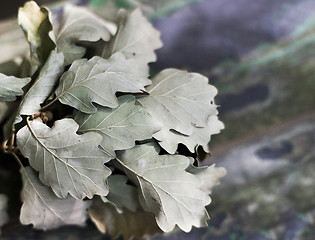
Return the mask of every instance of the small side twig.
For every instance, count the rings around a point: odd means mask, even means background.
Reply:
[[[10,139],[4,141],[1,146],[3,152],[7,154],[11,154],[18,163],[22,169],[24,167],[21,160],[19,158],[16,153],[18,150],[17,146],[15,146],[15,141],[16,135],[14,129]],[[9,145],[7,144],[10,143]]]

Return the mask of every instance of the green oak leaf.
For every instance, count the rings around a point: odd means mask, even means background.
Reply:
[[[188,148],[191,153],[195,152],[198,145],[202,146],[205,152],[210,153],[209,149],[208,144],[213,134],[218,134],[224,127],[223,122],[219,121],[217,116],[211,115],[208,119],[206,127],[195,127],[193,133],[189,136],[181,134],[173,130],[164,129],[160,131],[153,135],[154,138],[158,140],[159,145],[169,153],[173,155],[176,151],[179,143],[183,144]]]
[[[19,78],[12,76],[8,76],[4,74],[0,73],[0,101],[12,101],[16,100],[16,97],[19,96],[23,95],[23,91],[22,88],[28,84],[31,80],[31,78]]]
[[[113,35],[117,29],[115,25],[100,18],[91,12],[86,8],[67,4],[63,9],[63,13],[61,21],[59,28],[55,30],[57,47],[58,51],[63,52],[65,56],[65,64],[71,64],[75,60],[79,59],[83,57],[86,51],[84,47],[76,45],[80,42],[84,41],[95,42],[101,39],[105,41],[109,41],[112,33]]]
[[[118,101],[116,96],[116,92],[129,92],[133,93],[142,92],[145,86],[152,82],[144,75],[135,71],[134,66],[137,64],[134,59],[126,59],[124,55],[120,53],[117,53],[107,60],[96,56],[89,60],[85,59],[76,60],[71,66],[68,71],[63,74],[60,80],[60,84],[56,91],[56,97],[61,103],[72,106],[82,112],[90,114],[96,112],[96,108],[92,102],[96,103],[103,106],[107,106],[113,108],[118,107]]]
[[[208,84],[208,79],[200,74],[177,70],[178,69],[165,69],[152,79],[152,85],[148,86],[146,89],[149,94],[148,96],[140,97],[137,100],[145,107],[146,107],[154,119],[159,119],[165,130],[172,129],[186,135],[191,135],[196,127],[206,127],[208,118],[211,115],[217,115],[216,107],[213,103],[213,100],[218,90],[213,86]]]
[[[64,61],[64,57],[62,53],[57,53],[56,51],[52,51],[50,56],[41,70],[37,79],[28,90],[23,97],[22,101],[21,101],[18,113],[16,117],[15,123],[22,121],[21,115],[30,115],[34,114],[40,110],[41,108],[40,104],[44,102],[53,92],[55,88],[58,81],[59,77],[62,73],[64,69],[63,65]]]
[[[18,22],[23,30],[28,41],[30,45],[31,56],[32,70],[32,74],[40,67],[44,64],[49,56],[51,51],[56,48],[55,42],[55,38],[53,32],[53,27],[50,20],[50,14],[49,10],[43,7],[39,7],[34,1],[28,1],[24,6],[19,9],[18,18]]]
[[[38,178],[38,174],[30,167],[22,168],[20,171],[22,175],[23,187],[21,197],[23,204],[21,209],[20,220],[22,224],[33,224],[35,228],[46,230],[56,228],[67,224],[72,225],[84,225],[87,217],[87,209],[90,204],[88,201],[79,200],[69,196],[67,198],[63,199],[58,198],[50,188],[42,184]]]
[[[152,25],[141,13],[140,9],[135,9],[128,17],[125,12],[121,12],[118,29],[116,34],[104,48],[102,56],[108,58],[115,53],[121,52],[128,58],[134,58],[138,64],[134,66],[140,72],[148,74],[148,63],[156,61],[156,55],[154,51],[162,46],[162,43],[160,39],[160,35],[159,31],[155,29]]]
[[[190,158],[179,155],[159,155],[159,147],[153,143],[134,146],[131,150],[118,151],[116,161],[123,169],[127,175],[139,188],[141,204],[145,211],[149,211],[154,213],[158,226],[165,232],[170,232],[177,225],[184,231],[189,232],[193,226],[199,227],[206,226],[206,222],[209,218],[205,208],[211,201],[206,191],[201,190],[202,183],[198,177],[184,170],[190,165]]]
[[[101,198],[105,203],[109,202],[115,205],[117,209],[117,211],[121,213],[123,212],[123,208],[125,208],[133,212],[136,212],[136,210],[141,209],[140,202],[139,204],[138,197],[138,191],[136,187],[129,184],[127,184],[128,178],[124,175],[119,174],[115,174],[108,177],[107,182],[109,189],[109,194],[105,197],[101,197]]]
[[[24,156],[28,158],[31,166],[37,171],[39,171],[39,178],[45,185],[50,186],[54,192],[58,197],[65,198],[69,192],[74,197],[80,199],[85,197],[92,198],[94,194],[104,196],[108,194],[108,188],[105,182],[111,171],[103,164],[111,160],[98,147],[102,137],[96,133],[88,133],[81,135],[76,134],[79,127],[77,123],[72,119],[63,119],[55,122],[54,126],[50,128],[44,124],[36,120],[28,122],[28,125],[19,130],[17,134],[17,143],[20,150]]]
[[[89,214],[92,220],[96,225],[99,230],[103,233],[108,232],[112,238],[116,238],[122,235],[124,239],[128,240],[134,237],[140,239],[146,236],[151,236],[157,233],[161,232],[154,218],[154,214],[144,211],[140,209],[135,212],[125,209],[120,213],[115,206],[109,202],[105,203],[97,198],[93,199],[93,203],[89,210]]]
[[[146,109],[140,105],[135,104],[135,97],[131,95],[126,95],[118,98],[119,103],[119,107],[114,109],[98,106],[96,113],[91,115],[79,113],[75,116],[75,120],[79,123],[81,132],[97,132],[102,136],[102,140],[100,144],[101,148],[110,156],[114,158],[116,150],[122,150],[131,148],[135,146],[135,140],[142,140],[151,139],[153,134],[160,129],[159,125],[157,123],[150,115]]]

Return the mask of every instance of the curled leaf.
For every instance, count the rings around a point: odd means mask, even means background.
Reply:
[[[33,73],[46,62],[52,50],[55,49],[55,38],[53,32],[53,27],[50,20],[50,14],[49,10],[43,7],[39,7],[34,1],[28,1],[24,6],[19,9],[18,18],[18,22],[23,30],[28,41],[30,45],[31,57],[32,69],[33,67],[32,73]]]

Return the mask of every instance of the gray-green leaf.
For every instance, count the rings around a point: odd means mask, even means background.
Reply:
[[[22,119],[19,115],[30,115],[34,114],[40,110],[41,108],[40,104],[44,102],[52,93],[55,87],[59,77],[62,73],[64,68],[63,65],[64,61],[64,57],[62,53],[57,53],[56,51],[52,51],[50,56],[41,70],[39,76],[24,96],[20,104],[19,112],[17,115],[15,122],[16,123],[20,122]]]
[[[62,75],[59,86],[56,91],[56,98],[60,100],[63,104],[69,105],[85,113],[92,113],[96,112],[96,108],[92,102],[96,103],[103,106],[107,106],[113,108],[118,107],[118,101],[115,92],[130,92],[134,93],[141,92],[145,86],[151,83],[151,81],[147,79],[147,77],[138,72],[134,69],[135,63],[134,59],[126,59],[124,55],[120,53],[117,53],[107,60],[96,56],[89,60],[84,59],[76,60],[71,66],[69,70]]]
[[[148,73],[148,63],[156,61],[156,55],[154,51],[162,46],[162,43],[160,39],[160,35],[159,31],[155,29],[152,25],[141,13],[140,9],[136,9],[128,16],[126,16],[126,13],[121,13],[119,26],[116,34],[111,40],[105,47],[103,54],[104,58],[108,58],[115,53],[121,52],[128,58],[132,58],[136,59],[137,65],[135,65],[139,72]]]
[[[148,96],[141,97],[137,100],[145,107],[146,107],[154,119],[159,119],[165,130],[173,129],[183,134],[191,135],[196,127],[206,127],[208,118],[211,115],[217,115],[216,107],[213,103],[214,96],[216,95],[217,91],[215,87],[208,84],[208,79],[200,74],[187,72],[174,69],[166,69],[158,74],[152,81],[154,83],[146,88],[149,94]]]
[[[71,64],[75,60],[82,58],[85,53],[86,49],[83,47],[75,45],[81,41],[88,41],[95,42],[101,39],[105,41],[110,40],[111,34],[114,34],[116,29],[115,25],[102,19],[98,17],[92,13],[86,8],[67,4],[63,9],[63,15],[61,21],[60,27],[56,32],[56,37],[57,47],[58,51],[63,52],[65,56],[65,64]]]
[[[49,56],[51,51],[55,48],[54,36],[53,31],[53,27],[50,20],[50,14],[49,10],[43,7],[39,7],[34,1],[28,1],[23,7],[19,9],[18,18],[18,22],[20,26],[21,26],[30,45],[31,57],[32,69],[33,67],[32,74],[36,71],[38,67],[41,67],[46,61]]]
[[[135,212],[133,212],[127,209],[123,209],[123,212],[119,212],[113,204],[109,203],[104,203],[99,199],[95,198],[97,199],[93,199],[93,203],[89,211],[90,216],[92,220],[98,228],[102,233],[108,232],[113,239],[119,237],[119,235],[122,235],[124,239],[128,240],[134,237],[141,239],[146,236],[151,236],[157,233],[160,233],[161,231],[157,225],[153,214],[149,212],[146,212],[140,209]]]
[[[154,212],[158,226],[165,232],[171,231],[177,225],[183,230],[187,232],[191,230],[192,226],[200,227],[205,226],[208,215],[204,207],[211,201],[207,193],[201,189],[202,183],[198,177],[184,170],[190,165],[190,158],[178,155],[159,155],[159,147],[153,143],[135,146],[132,150],[118,151],[116,160],[123,168],[131,180],[138,185],[141,195],[141,203],[144,210]]]
[[[108,182],[107,182],[109,189],[109,194],[105,197],[101,197],[104,202],[110,202],[116,206],[117,207],[117,211],[121,213],[123,212],[123,208],[125,208],[133,212],[141,208],[140,204],[138,200],[138,191],[136,187],[129,184],[127,184],[128,178],[124,175],[115,174],[108,177]]]
[[[195,127],[193,133],[189,136],[181,134],[173,130],[163,129],[152,136],[159,141],[159,145],[167,151],[168,153],[173,154],[176,152],[179,143],[183,144],[188,148],[191,153],[195,152],[197,146],[202,146],[205,152],[209,152],[208,144],[213,134],[218,134],[224,127],[223,122],[219,121],[217,116],[211,115],[208,119],[207,126],[203,128],[199,127]]]
[[[1,73],[0,74],[0,101],[12,101],[16,100],[16,96],[20,96],[23,95],[23,91],[22,88],[28,84],[31,80],[31,78],[19,78],[12,76],[7,76]]]
[[[38,121],[31,121],[17,133],[17,143],[19,148],[23,155],[29,159],[30,164],[35,170],[39,171],[39,178],[45,185],[50,186],[58,197],[65,198],[69,193],[76,198],[82,199],[86,196],[91,199],[94,194],[104,196],[108,194],[108,188],[105,183],[106,179],[111,173],[110,169],[104,166],[104,163],[110,160],[98,147],[102,137],[96,133],[88,133],[81,135],[76,134],[79,126],[73,119],[63,119],[55,122],[54,126],[50,128],[44,124]]]
[[[153,134],[160,129],[158,123],[153,119],[145,108],[140,105],[135,104],[135,97],[130,95],[126,95],[118,98],[119,103],[119,107],[114,109],[99,106],[94,114],[91,115],[79,113],[75,116],[75,120],[80,124],[80,131],[87,132],[91,131],[99,133],[102,135],[101,148],[106,151],[109,156],[115,157],[114,150],[122,150],[131,148],[135,146],[135,140],[142,140],[151,139]]]
[[[30,167],[21,168],[21,172],[23,181],[23,187],[21,195],[21,199],[23,203],[21,210],[20,220],[22,224],[33,224],[35,228],[47,230],[59,227],[67,224],[76,225],[84,225],[87,217],[87,208],[90,206],[88,201],[79,200],[69,196],[65,199],[61,199],[56,196],[50,188],[44,185],[39,181],[37,173]]]

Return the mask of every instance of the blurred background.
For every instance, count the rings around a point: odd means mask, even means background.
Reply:
[[[189,234],[178,231],[164,236],[155,236],[153,240],[200,240],[315,240],[315,0],[237,0],[81,0],[74,3],[89,7],[98,14],[111,20],[119,7],[130,9],[140,7],[157,28],[161,31],[164,47],[157,51],[158,61],[151,65],[153,73],[165,68],[172,67],[199,72],[209,77],[209,82],[218,88],[219,92],[216,98],[220,118],[225,124],[225,130],[211,139],[211,157],[207,157],[201,164],[208,165],[214,163],[227,169],[227,175],[214,190],[212,197],[213,202],[209,208],[211,218],[208,228],[194,229]],[[12,186],[21,186],[16,163],[0,160],[0,215],[4,216],[2,209],[6,204],[6,195],[10,198],[8,210],[10,217],[9,223],[4,226],[0,239],[110,239],[101,235],[92,224],[88,223],[86,228],[68,227],[48,232],[36,231],[27,226],[21,226],[18,221],[20,187],[12,190]],[[11,69],[7,61],[14,56],[18,56],[27,46],[22,32],[17,28],[15,19],[18,7],[26,1],[16,0],[2,2],[0,10],[0,69]],[[62,4],[56,1],[38,0],[38,4],[48,5],[52,10],[58,10]]]

